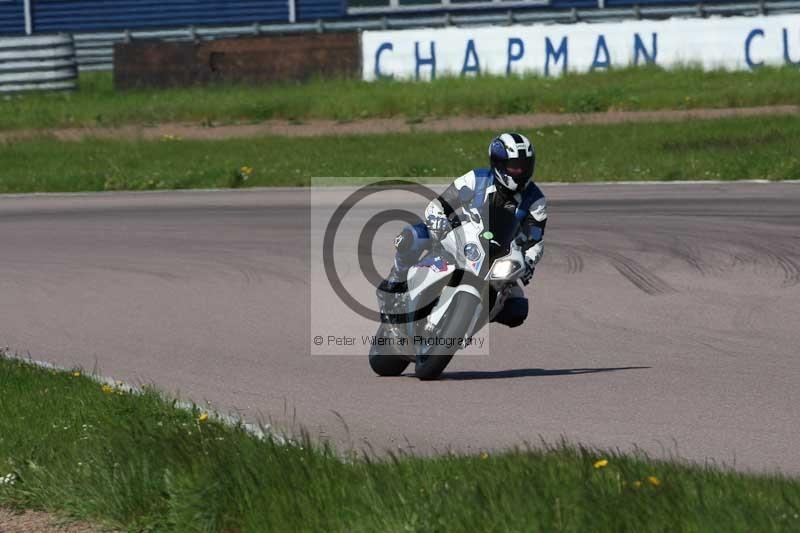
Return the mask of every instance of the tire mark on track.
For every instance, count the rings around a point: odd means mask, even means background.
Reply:
[[[575,247],[583,250],[587,252],[604,258],[626,279],[639,289],[647,294],[654,296],[661,294],[675,293],[680,292],[654,273],[633,259],[617,252],[607,251],[586,246],[584,247]]]
[[[678,238],[674,238],[668,250],[670,254],[681,259],[702,276],[708,275],[712,273],[713,268],[706,264],[702,257],[702,252],[685,241]]]
[[[748,232],[739,232],[734,239],[728,234],[715,235],[711,244],[700,246],[695,245],[681,237],[664,238],[660,241],[666,243],[666,249],[654,248],[649,240],[633,239],[640,245],[644,246],[643,251],[668,252],[671,256],[681,259],[702,276],[711,276],[718,275],[737,267],[767,268],[771,270],[777,269],[782,273],[781,288],[788,288],[800,284],[800,264],[797,260],[798,253],[792,240],[769,234]],[[730,258],[729,262],[714,261],[709,259],[709,255]],[[769,245],[761,244],[768,241]]]
[[[794,247],[790,245],[790,249],[785,248],[785,243],[765,245],[759,243],[767,237],[760,235],[752,235],[753,239],[759,242],[746,242],[741,244],[757,254],[753,257],[748,258],[756,267],[759,265],[765,265],[771,268],[777,268],[782,274],[781,288],[789,288],[800,284],[800,264],[793,256],[797,255],[794,251]],[[734,255],[734,266],[737,260],[742,263],[746,263],[738,255]]]
[[[577,248],[573,245],[558,243],[549,243],[546,246],[555,250],[557,254],[563,254],[566,261],[566,273],[572,275],[581,273],[584,268],[584,261]]]
[[[771,258],[773,263],[777,265],[783,273],[783,280],[781,284],[781,288],[788,288],[797,285],[800,281],[800,266],[782,250],[775,250],[768,248],[764,248],[764,253]]]
[[[650,295],[654,295],[678,292],[675,288],[634,260],[616,252],[603,252],[602,254],[621,275],[627,279],[642,291]]]
[[[568,264],[567,267],[567,274],[577,274],[583,271],[584,265],[582,257],[576,253],[572,253],[567,255]]]

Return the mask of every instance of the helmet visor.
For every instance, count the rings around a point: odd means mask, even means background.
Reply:
[[[508,160],[505,165],[505,172],[517,185],[521,185],[527,182],[531,178],[533,170],[533,158],[514,158]]]

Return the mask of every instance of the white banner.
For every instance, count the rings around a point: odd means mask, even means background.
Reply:
[[[662,21],[625,21],[610,23],[588,23],[468,28],[421,29],[390,31],[364,31],[362,37],[363,79],[399,78],[428,80],[441,75],[473,75],[479,72],[500,75],[531,73],[553,76],[569,71],[581,72],[633,65],[655,64],[665,67],[693,64],[708,69],[720,68],[746,70],[761,66],[790,64],[800,67],[800,15],[790,15],[697,19],[670,19]]]

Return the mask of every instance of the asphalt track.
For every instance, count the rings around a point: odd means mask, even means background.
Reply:
[[[800,272],[800,184],[743,184],[542,186],[551,201],[546,254],[529,294],[534,304],[526,328],[493,328],[490,356],[455,358],[442,381],[422,383],[411,377],[376,378],[365,358],[309,356],[309,304],[323,314],[329,304],[309,294],[309,192],[296,190],[0,197],[0,346],[65,366],[78,365],[130,382],[153,382],[185,397],[296,428],[302,425],[314,436],[358,448],[473,451],[560,439],[629,450],[636,446],[651,452],[754,469],[800,474]],[[404,207],[417,212],[422,207],[410,201]],[[389,241],[379,263],[389,258]]]

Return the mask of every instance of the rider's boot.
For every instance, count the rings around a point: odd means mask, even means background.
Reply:
[[[406,301],[407,283],[406,279],[407,271],[399,271],[394,265],[387,278],[383,280],[378,287],[376,292],[379,304],[381,323],[386,324],[386,328],[392,336],[402,336],[406,319]]]

